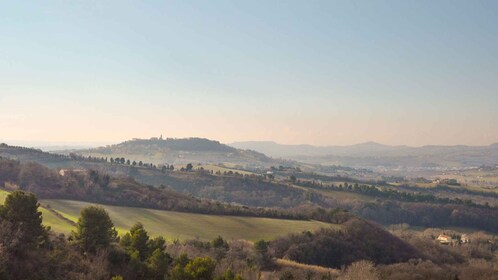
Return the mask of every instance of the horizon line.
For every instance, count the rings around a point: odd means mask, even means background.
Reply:
[[[436,146],[455,147],[459,146],[474,147],[486,147],[498,144],[498,141],[490,143],[486,145],[453,144],[430,144],[418,145],[396,144],[386,144],[375,141],[367,141],[350,144],[341,145],[335,144],[321,145],[317,145],[305,143],[295,144],[289,144],[278,142],[274,140],[241,140],[225,142],[215,139],[198,136],[192,136],[188,137],[163,137],[164,140],[171,139],[184,139],[195,138],[206,139],[219,142],[226,145],[231,145],[239,143],[271,143],[284,146],[310,146],[319,148],[336,147],[346,147],[370,144],[392,147],[397,147],[418,148],[432,146]],[[149,140],[155,138],[159,139],[159,137],[152,136],[154,137],[144,138],[135,137],[126,140],[112,141],[62,141],[58,140],[54,141],[46,140],[14,140],[0,139],[0,143],[4,143],[8,145],[29,147],[36,148],[44,147],[67,146],[103,147],[102,146],[121,144],[121,143],[138,139],[143,140]]]

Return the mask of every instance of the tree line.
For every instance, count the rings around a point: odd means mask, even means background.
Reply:
[[[471,199],[447,198],[438,197],[434,195],[420,192],[406,192],[400,191],[390,188],[382,187],[377,185],[357,184],[359,183],[351,184],[346,183],[337,185],[333,184],[324,184],[313,181],[299,181],[298,184],[312,188],[356,193],[364,195],[389,199],[405,202],[424,202],[444,204],[453,204],[470,206],[475,207],[484,207],[489,208],[489,205],[483,205],[475,203]]]

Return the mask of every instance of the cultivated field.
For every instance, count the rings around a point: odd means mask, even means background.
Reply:
[[[141,208],[122,207],[114,206],[106,206],[102,205],[108,212],[116,227],[120,233],[128,231],[131,226],[137,222],[141,222],[150,233],[152,235],[161,235],[169,239],[187,239],[191,238],[212,239],[219,235],[223,236],[226,239],[244,239],[248,240],[269,239],[291,232],[301,232],[307,230],[315,230],[321,227],[327,227],[332,225],[315,221],[299,221],[278,219],[247,217],[209,215],[156,210]],[[71,220],[76,221],[81,209],[91,204],[86,202],[62,200],[42,200],[42,204],[49,204],[51,208],[55,209],[64,216]]]
[[[226,239],[243,239],[252,241],[262,239],[268,240],[291,232],[296,233],[308,230],[312,231],[322,227],[340,227],[336,225],[315,221],[302,221],[266,218],[208,215],[127,207],[100,205],[106,209],[120,234],[127,232],[134,223],[141,222],[152,236],[161,235],[170,240],[175,239],[181,240],[194,238],[207,239],[212,239],[220,235]],[[49,200],[40,200],[44,224],[50,226],[54,231],[67,234],[74,228],[70,221],[76,222],[82,208],[94,204],[86,202],[63,200]],[[8,193],[0,189],[0,201],[4,200]],[[53,214],[55,210],[59,215]]]
[[[67,234],[71,232],[72,229],[74,229],[73,225],[61,218],[56,215],[51,211],[42,205],[39,209],[42,213],[43,217],[43,222],[46,226],[50,226],[52,230],[56,232],[63,233]],[[9,193],[7,191],[3,190],[0,189],[0,202],[3,203],[3,202]]]

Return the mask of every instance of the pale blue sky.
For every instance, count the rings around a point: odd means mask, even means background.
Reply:
[[[175,137],[201,136],[228,142],[242,140],[274,140],[282,143],[341,144],[376,141],[388,144],[463,144],[480,145],[498,141],[498,1],[388,1],[0,1],[0,140],[72,142],[114,142],[135,137],[148,137],[160,134]]]

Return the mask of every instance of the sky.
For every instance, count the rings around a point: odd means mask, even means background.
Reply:
[[[498,1],[276,1],[272,0],[256,1],[0,1],[0,141],[8,142],[69,144],[74,143],[115,143],[133,138],[164,137],[205,137],[226,143],[250,140],[270,140],[287,144],[346,145],[371,141],[395,145],[487,145],[498,141]]]

